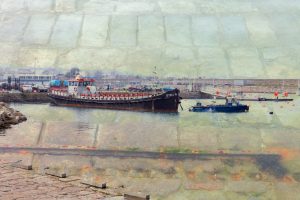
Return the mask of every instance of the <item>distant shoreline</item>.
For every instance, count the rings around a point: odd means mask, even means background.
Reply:
[[[33,103],[38,104],[47,103],[51,103],[52,99],[48,97],[47,93],[0,93],[0,102],[11,103]],[[180,96],[184,99],[213,99],[213,95],[211,94],[199,91],[190,92],[186,91],[180,92]],[[222,100],[224,98],[218,97]],[[263,94],[267,94],[265,93],[260,93]],[[294,93],[289,93],[292,94],[296,94]],[[255,92],[258,93],[260,92]],[[270,94],[272,93],[267,93]]]

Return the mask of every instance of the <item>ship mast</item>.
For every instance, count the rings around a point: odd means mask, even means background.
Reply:
[[[34,66],[34,74],[36,74],[36,69],[37,61],[37,57],[35,57]]]
[[[156,65],[155,67],[154,65],[154,72],[153,70],[154,78],[154,87],[157,88],[158,82],[157,69]]]

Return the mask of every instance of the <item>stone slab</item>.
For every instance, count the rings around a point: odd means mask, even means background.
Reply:
[[[257,50],[258,49],[252,48],[233,48],[227,50],[229,56],[230,62],[230,66],[234,77],[238,77],[242,78],[249,77],[256,78],[265,76],[265,73],[261,59]]]
[[[258,129],[250,128],[242,128],[238,129],[234,128],[223,128],[220,134],[218,139],[219,143],[219,148],[225,150],[239,152],[255,152],[257,153],[262,151],[262,143],[261,134],[259,130]]]
[[[264,16],[259,14],[255,14],[246,17],[246,24],[249,31],[249,34],[250,38],[257,46],[262,47],[274,46],[278,43],[276,35],[270,24],[269,20]]]
[[[173,44],[185,46],[191,46],[192,44],[190,28],[190,17],[188,16],[183,16],[169,15],[165,17],[165,25],[167,42]]]
[[[9,42],[19,42],[21,41],[23,36],[24,30],[29,19],[29,16],[25,15],[19,16],[21,15],[14,15],[16,16],[11,15],[7,15],[3,17],[1,22],[0,23],[1,28],[0,31],[0,41]]]
[[[33,160],[33,161],[32,165],[35,166],[36,170],[40,173],[45,174],[46,171],[47,173],[47,168],[51,169],[52,172],[58,175],[61,175],[65,173],[68,176],[77,176],[82,173],[89,171],[91,169],[90,164],[91,158],[86,156],[76,156],[54,155],[36,155]]]
[[[55,0],[55,10],[58,12],[72,12],[76,10],[76,4],[77,0]]]
[[[1,5],[1,10],[2,10],[6,12],[15,12],[24,10],[26,6],[26,0],[13,1],[7,0],[2,0]]]
[[[216,57],[217,58],[211,58],[203,59],[199,58],[198,60],[199,60],[195,68],[198,74],[203,77],[210,78],[227,78],[232,77],[232,74],[229,65],[228,67],[228,63],[227,59],[223,58],[220,58]]]
[[[234,182],[229,182],[228,186],[227,186],[226,190],[231,191],[238,192],[251,193],[249,192],[258,193],[263,193],[268,191],[271,185],[267,182],[255,181],[232,181]]]
[[[164,57],[166,59],[171,60],[182,61],[195,60],[195,55],[196,53],[192,50],[194,49],[183,47],[173,46],[169,46],[165,48]]]
[[[58,177],[61,178],[66,178],[67,176],[68,175],[64,172],[63,171],[52,168],[46,168],[45,170],[45,174]]]
[[[271,28],[275,31],[276,36],[278,39],[281,45],[287,45],[299,44],[300,38],[300,27],[299,29],[300,22],[296,19],[298,19],[298,17],[286,13],[283,13],[279,14],[272,14],[268,15],[268,20],[269,18]]]
[[[276,128],[270,129],[272,128],[268,129],[261,129],[262,137],[263,142],[265,146],[270,148],[274,147],[285,148],[289,148],[295,150],[300,150],[299,143],[300,141],[299,130],[296,129],[287,131],[283,128]]]
[[[202,48],[198,48],[198,59],[202,60],[203,59],[225,59],[225,51],[221,48],[215,47],[217,48],[211,47],[200,47]]]
[[[153,74],[154,66],[158,66],[160,64],[162,57],[162,49],[158,48],[150,48],[148,49],[139,49],[131,50],[133,51],[128,50],[125,62],[124,63],[120,68],[118,68],[119,71],[125,73],[130,73],[134,72],[139,74],[148,76],[149,74]]]
[[[194,44],[194,45],[201,46],[218,46],[220,41],[220,32],[217,17],[213,16],[193,16],[191,20],[192,20],[191,26],[192,32],[192,36]]]
[[[179,172],[176,166],[177,165],[176,161],[171,160],[159,159],[133,158],[128,158],[126,159],[110,157],[110,158],[93,157],[94,166],[96,171],[103,172],[103,175],[111,176],[118,175],[125,173],[133,177],[139,178],[140,177],[165,178],[163,177],[177,177]]]
[[[142,151],[140,150],[150,151],[159,151],[160,148],[169,147],[177,147],[177,132],[175,124],[166,122],[164,123],[157,123],[155,127],[148,121],[146,116],[140,116],[139,120],[137,115],[132,115],[133,118],[129,121],[125,118],[119,115],[119,119],[118,123],[111,123],[103,124],[99,129],[98,137],[97,142],[98,140],[97,148],[104,149],[114,149],[116,148],[122,150],[135,150]],[[168,136],[168,140],[162,145],[160,141]],[[136,120],[132,119],[135,118]]]
[[[7,129],[5,132],[5,137],[4,137],[0,140],[0,144],[1,146],[20,147],[24,146],[28,147],[32,147],[36,145],[39,135],[42,126],[42,122],[32,122],[28,121],[17,125],[14,125],[12,129]]]
[[[100,16],[86,15],[84,18],[80,41],[80,45],[83,46],[100,47],[105,46],[107,38],[108,29],[109,17],[107,16]]]
[[[20,166],[17,168],[22,168],[22,167],[28,170],[28,167],[32,169],[32,162],[33,154],[30,153],[25,151],[21,151],[17,153],[2,153],[0,154],[0,158],[1,162],[6,163],[2,165],[5,166],[13,166],[11,165]]]
[[[51,38],[50,45],[55,47],[70,48],[76,47],[78,38],[80,31],[81,26],[82,16],[78,15],[60,15],[57,20],[55,25],[53,29],[52,37]]]
[[[43,147],[52,146],[50,147],[72,148],[79,146],[87,147],[93,146],[94,141],[95,137],[96,125],[84,123],[70,122],[48,122],[45,126],[45,130],[43,134],[43,138],[41,144]]]
[[[224,45],[232,47],[233,46],[245,46],[249,45],[250,41],[249,42],[248,30],[247,30],[244,17],[240,16],[232,15],[228,15],[230,16],[224,16],[220,19],[220,23],[222,27],[222,35],[223,39],[222,42]]]
[[[15,64],[16,62],[17,57],[15,56],[18,51],[19,51],[19,46],[21,45],[17,44],[5,43],[0,43],[0,53],[2,56],[0,58],[0,65],[3,66],[11,66]]]
[[[275,185],[275,189],[276,197],[279,199],[293,199],[297,200],[299,199],[297,195],[300,191],[300,187],[299,183],[282,183],[280,182]]]
[[[94,14],[98,15],[100,13],[103,15],[111,15],[114,11],[116,7],[116,2],[114,1],[94,1],[78,0],[77,5],[78,10],[82,11],[85,14]]]
[[[23,47],[25,48],[21,48],[18,57],[18,62],[16,62],[20,65],[25,66],[47,67],[51,67],[55,65],[57,54],[57,50],[55,49],[38,48],[30,47]]]
[[[44,11],[44,12],[51,11],[53,4],[54,0],[31,0],[27,2],[27,7],[29,11],[35,11],[39,12]]]
[[[188,149],[191,151],[197,150],[196,151],[214,152],[218,150],[218,132],[219,128],[216,128],[208,126],[199,126],[197,129],[193,128],[185,127],[179,128],[180,138],[180,144],[182,148],[184,148]]]
[[[14,167],[27,170],[32,170],[32,165],[28,165],[24,164],[17,162],[19,163],[14,163],[10,166]]]
[[[269,77],[275,77],[273,78],[282,77],[298,77],[300,74],[300,70],[298,67],[300,63],[298,57],[300,50],[299,46],[295,44],[295,46],[284,47],[278,46],[274,47],[264,48],[261,50],[266,71]]]
[[[79,48],[69,51],[60,51],[59,53],[60,55],[58,61],[58,66],[61,67],[66,68],[70,68],[75,66],[80,67],[85,66],[89,66],[89,69],[106,70],[116,69],[117,68],[123,66],[125,61],[127,52],[123,50],[115,48],[104,48],[100,49],[90,48]]]
[[[140,15],[150,14],[154,11],[156,4],[155,6],[155,2],[149,1],[131,1],[125,2],[119,1],[121,2],[117,2],[115,6],[115,13],[118,14],[125,15],[123,14],[130,15],[137,15],[142,14]]]
[[[163,17],[159,16],[145,15],[143,15],[138,17],[138,45],[148,47],[148,46],[153,47],[158,47],[165,43],[164,32],[164,26]]]
[[[186,1],[180,0],[176,1],[168,0],[159,0],[158,3],[163,14],[192,14],[197,12],[196,6],[194,1]]]
[[[51,33],[52,27],[55,21],[55,16],[53,15],[45,15],[41,14],[43,15],[32,15],[29,23],[27,27],[24,35],[23,42],[26,44],[44,44],[48,43],[49,38]]]
[[[110,29],[110,42],[112,46],[135,46],[137,42],[137,34],[136,36],[137,28],[137,17],[133,16],[113,16],[111,20]]]

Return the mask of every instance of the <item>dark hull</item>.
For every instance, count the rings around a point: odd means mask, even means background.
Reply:
[[[120,100],[105,100],[85,99],[81,99],[51,94],[48,95],[53,99],[53,104],[59,106],[66,106],[86,108],[112,109],[119,110],[145,111],[152,112],[177,112],[179,103],[180,103],[179,90],[175,89],[177,90],[170,91],[154,97],[140,99]]]
[[[191,112],[217,112],[230,113],[247,112],[249,111],[249,106],[245,105],[232,106],[220,105],[212,105],[208,106],[195,106],[190,109]]]
[[[282,102],[293,101],[293,99],[287,99],[289,98],[283,99],[268,98],[258,98],[254,99],[237,99],[240,101],[269,101],[278,102]]]

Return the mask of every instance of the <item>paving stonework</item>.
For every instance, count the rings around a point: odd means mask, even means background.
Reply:
[[[17,168],[12,166],[11,164],[1,160],[0,163],[0,200],[33,200],[31,199],[48,200],[63,199],[65,200],[70,199],[101,200],[110,199],[111,197],[87,186],[82,184],[75,179],[60,179],[56,177],[52,176],[43,175],[35,174],[31,171]],[[121,197],[115,197],[115,199],[124,199]]]

